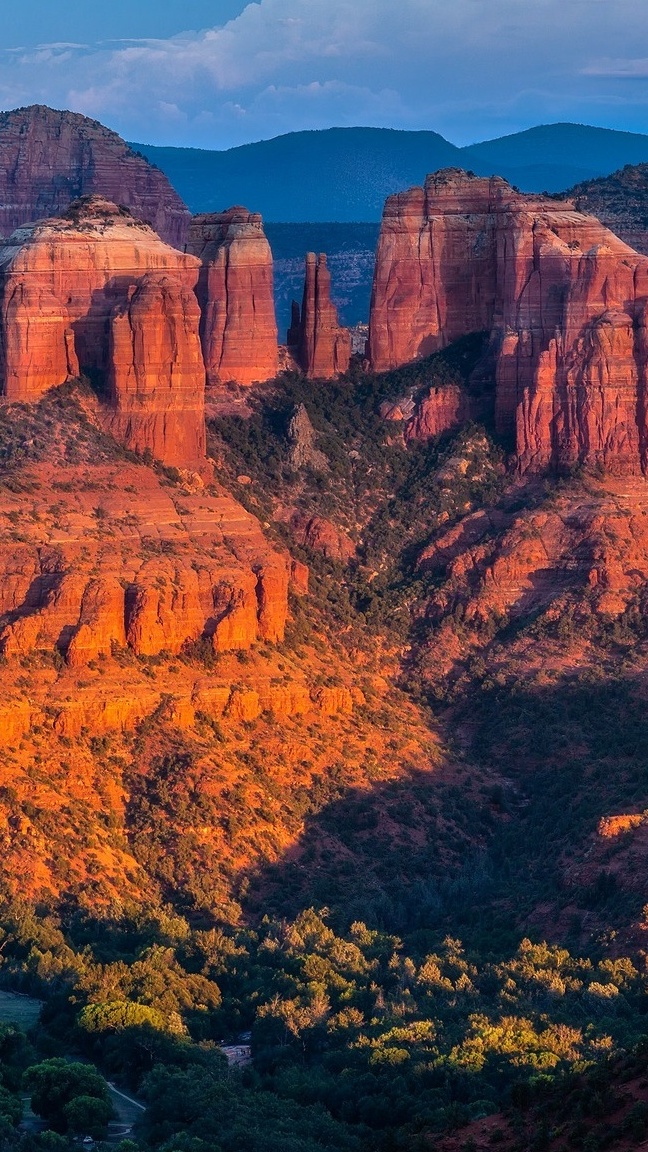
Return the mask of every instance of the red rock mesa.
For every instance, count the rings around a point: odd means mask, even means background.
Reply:
[[[0,380],[3,394],[11,401],[36,401],[48,389],[82,373],[110,383],[115,430],[133,450],[147,448],[165,464],[195,466],[204,456],[204,367],[198,339],[199,312],[194,292],[199,272],[199,261],[165,244],[149,227],[135,220],[128,211],[95,196],[73,204],[64,218],[48,220],[17,230],[0,253]]]

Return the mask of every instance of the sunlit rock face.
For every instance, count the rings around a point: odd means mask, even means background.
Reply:
[[[368,349],[373,370],[386,370],[436,351],[469,332],[489,332],[495,379],[494,401],[497,432],[513,439],[521,470],[585,462],[616,472],[630,473],[646,471],[646,312],[648,259],[636,253],[593,217],[576,211],[571,203],[521,195],[500,178],[478,178],[451,168],[428,177],[424,186],[387,199],[377,254]],[[443,420],[432,420],[436,432]]]
[[[50,388],[83,374],[108,389],[112,431],[133,450],[148,450],[166,464],[195,467],[205,456],[204,409],[205,374],[199,340],[199,310],[195,294],[200,266],[198,260],[164,243],[150,228],[134,219],[129,212],[97,196],[73,203],[66,215],[18,229],[0,252],[0,377],[3,395],[10,401],[36,401]]]
[[[138,220],[149,223],[167,243],[180,248],[184,245],[190,220],[190,213],[163,173],[134,151],[116,134],[96,121],[75,113],[35,105],[0,114],[0,235],[8,236],[24,224],[65,212],[72,202],[82,196],[97,194],[128,208]]]
[[[275,377],[278,369],[277,329],[274,306],[272,254],[263,230],[261,216],[241,207],[233,207],[222,213],[197,215],[192,220],[186,251],[198,257],[202,264],[198,288],[198,296],[202,312],[201,334],[208,383],[215,384],[233,381],[245,385]]]

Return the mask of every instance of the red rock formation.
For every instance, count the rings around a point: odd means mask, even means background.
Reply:
[[[458,385],[448,385],[441,387],[433,387],[419,403],[412,417],[406,424],[405,435],[406,440],[429,440],[454,429],[471,418],[471,409],[469,398]]]
[[[288,585],[293,578],[291,558],[274,550],[265,539],[257,521],[229,496],[208,494],[198,481],[194,491],[162,486],[152,468],[121,462],[111,465],[85,466],[82,477],[75,467],[34,465],[32,474],[44,503],[31,502],[28,511],[20,494],[10,495],[0,515],[0,651],[6,659],[26,657],[35,651],[60,652],[76,668],[125,646],[142,657],[179,652],[185,642],[204,637],[219,652],[249,649],[258,639],[274,643],[283,640],[288,608]],[[64,517],[59,506],[51,507],[53,476],[68,494]],[[18,523],[28,542],[16,546],[14,525]],[[301,565],[297,577],[304,585],[308,571]]]
[[[272,254],[263,230],[261,216],[241,207],[234,207],[222,213],[198,215],[192,219],[186,250],[199,258],[203,264],[197,290],[202,312],[201,332],[208,383],[213,384],[233,380],[244,385],[273,378],[278,372],[277,329],[274,308]]]
[[[287,342],[300,366],[309,378],[330,379],[348,370],[351,351],[351,338],[349,330],[339,326],[337,311],[330,298],[330,273],[327,266],[325,254],[306,253],[305,282],[301,312],[293,303],[293,320],[287,336]]]
[[[100,656],[111,656],[113,643],[123,647],[126,641],[124,613],[124,590],[115,575],[93,579],[85,586],[80,607],[79,622],[68,645],[66,655],[68,664],[72,667],[82,666]]]
[[[126,210],[95,197],[73,204],[65,218],[49,220],[18,230],[0,254],[0,375],[4,394],[9,400],[36,401],[47,389],[81,373],[109,377],[114,408],[113,428],[133,450],[147,448],[166,464],[194,466],[204,457],[204,369],[198,341],[199,314],[193,291],[198,279],[199,261],[164,244],[148,226],[138,223]]]
[[[384,370],[435,351],[468,332],[489,331],[496,364],[495,415],[499,433],[515,437],[520,469],[587,462],[625,473],[646,469],[645,371],[648,358],[646,315],[648,259],[634,252],[592,217],[576,212],[571,204],[517,194],[504,180],[476,178],[452,169],[428,177],[424,189],[414,189],[387,200],[378,250],[373,290],[369,345],[372,368]]]
[[[203,404],[205,376],[199,337],[199,310],[195,294],[178,280],[163,273],[149,273],[129,290],[127,300],[117,306],[111,320],[108,374],[114,415],[110,423],[113,434],[137,451],[148,450],[168,465],[185,466],[192,461],[198,463],[205,457],[205,430]]]
[[[293,537],[297,543],[305,545],[331,559],[345,564],[356,554],[356,546],[347,534],[331,521],[320,516],[296,510],[290,518],[289,524]]]
[[[190,213],[162,172],[136,153],[116,134],[95,121],[74,113],[36,105],[0,113],[0,235],[7,236],[24,224],[65,212],[71,202],[84,195],[97,194],[129,208],[138,220],[150,223],[157,233],[169,244],[182,248],[189,227]]]

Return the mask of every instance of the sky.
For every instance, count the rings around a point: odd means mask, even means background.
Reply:
[[[221,149],[306,128],[358,125],[435,130],[459,145],[541,124],[567,120],[648,133],[648,24],[645,0],[260,0],[246,5],[241,0],[22,0],[0,0],[0,109],[40,103],[81,112],[102,121],[130,141]]]

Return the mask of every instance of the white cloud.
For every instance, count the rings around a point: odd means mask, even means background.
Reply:
[[[648,78],[648,57],[642,58],[618,59],[604,59],[593,62],[585,67],[582,71],[583,75],[593,77],[640,80]]]
[[[526,0],[261,0],[221,27],[162,39],[104,42],[93,47],[63,43],[0,56],[0,97],[5,107],[37,101],[75,109],[103,120],[132,140],[224,147],[297,128],[356,123],[437,129],[461,143],[550,119],[589,119],[594,108],[599,121],[648,130],[648,37],[643,31],[644,0]],[[629,97],[625,79],[637,80]]]

